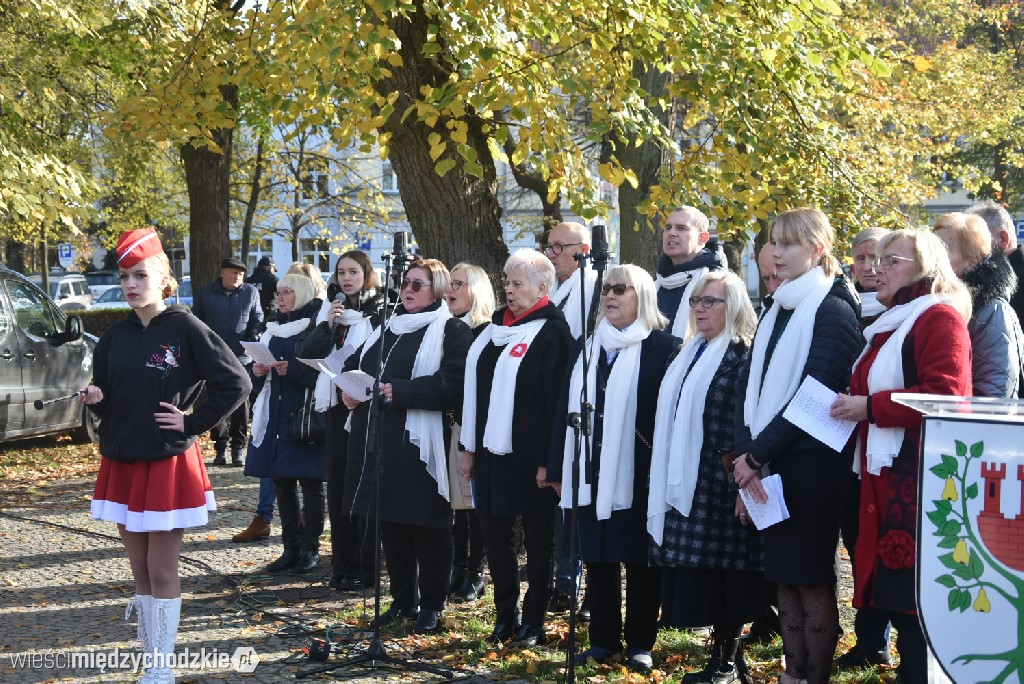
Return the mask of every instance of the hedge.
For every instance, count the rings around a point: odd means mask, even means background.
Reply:
[[[119,310],[87,310],[73,313],[82,319],[84,331],[99,337],[113,324],[125,318],[130,310],[128,308]]]

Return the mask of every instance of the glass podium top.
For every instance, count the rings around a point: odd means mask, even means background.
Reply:
[[[993,398],[967,397],[910,393],[893,393],[891,397],[893,401],[918,411],[927,416],[955,416],[959,418],[967,418],[990,419],[994,417],[1015,422],[1024,422],[1024,400]]]

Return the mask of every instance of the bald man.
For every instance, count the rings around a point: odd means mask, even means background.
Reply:
[[[550,232],[543,251],[555,268],[557,286],[550,296],[550,300],[564,315],[574,338],[579,339],[586,332],[592,332],[598,303],[595,296],[596,273],[588,266],[584,269],[584,280],[582,286],[584,291],[586,310],[586,318],[581,318],[580,305],[580,277],[579,264],[574,258],[576,254],[589,252],[591,237],[589,229],[582,224],[570,222],[558,223]]]
[[[709,271],[727,268],[724,258],[717,251],[707,247],[710,236],[710,223],[708,217],[696,208],[689,206],[683,206],[669,214],[662,230],[663,254],[658,264],[656,283],[659,310],[669,319],[668,331],[676,337],[685,339],[689,322],[689,298],[697,281]]]

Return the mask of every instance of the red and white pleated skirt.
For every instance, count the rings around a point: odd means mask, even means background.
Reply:
[[[128,463],[113,461],[103,456],[90,509],[93,518],[123,524],[129,532],[169,531],[175,529],[202,526],[208,522],[208,512],[216,510],[216,504],[210,481],[204,466],[198,444],[194,443],[183,453],[159,460]]]

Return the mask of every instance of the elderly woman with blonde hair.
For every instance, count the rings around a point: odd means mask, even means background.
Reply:
[[[590,648],[576,656],[577,662],[606,661],[622,653],[624,636],[627,666],[645,672],[653,667],[652,652],[657,633],[660,598],[660,569],[648,565],[648,539],[645,532],[654,417],[659,387],[672,354],[682,341],[663,331],[669,320],[659,311],[655,283],[649,274],[635,264],[612,267],[602,288],[602,300],[595,331],[586,341],[588,398],[595,407],[590,445],[592,478],[588,483],[583,476],[585,466],[580,456],[577,498],[581,557],[586,565],[591,616],[589,631]],[[552,445],[547,477],[561,494],[561,508],[573,508],[573,474],[576,444],[574,431],[566,427]],[[564,385],[556,415],[580,412],[584,372],[582,343]],[[626,577],[626,611],[623,623],[621,577],[623,565]]]
[[[554,266],[542,253],[524,248],[511,255],[504,266],[507,305],[495,311],[491,324],[480,333],[467,355],[462,424],[462,453],[459,463],[464,475],[473,478],[475,502],[493,582],[498,621],[489,640],[498,643],[514,639],[527,646],[544,640],[544,619],[552,591],[554,532],[557,497],[546,481],[547,456],[554,427],[559,420],[555,410],[560,386],[552,380],[563,376],[573,340],[563,314],[548,300],[556,281]],[[516,519],[521,518],[527,557],[528,586],[520,622],[518,565],[514,528]]]
[[[732,413],[737,401],[737,381],[756,327],[756,317],[741,279],[730,271],[712,271],[697,282],[688,303],[692,335],[669,367],[662,382],[655,421],[647,526],[652,538],[651,561],[662,570],[662,626],[677,628],[713,626],[712,653],[704,669],[684,676],[686,682],[732,682],[738,678],[737,663],[743,625],[763,615],[765,603],[763,576],[763,543],[738,500],[738,488],[723,466],[723,459],[735,450],[735,437],[732,423],[721,418]]]

